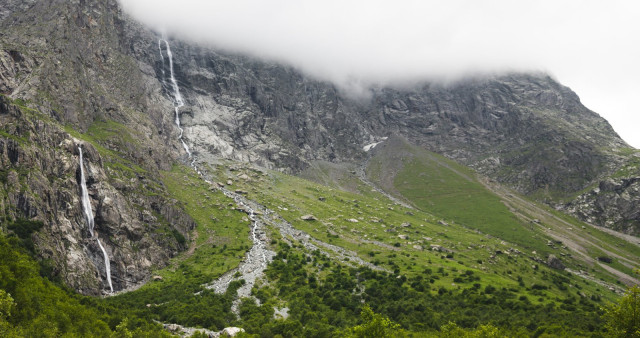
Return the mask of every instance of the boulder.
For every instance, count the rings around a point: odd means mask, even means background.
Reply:
[[[601,256],[596,258],[598,259],[598,260],[602,262],[607,263],[609,264],[613,262],[612,258],[605,256]]]
[[[234,327],[226,327],[228,328],[224,328],[221,332],[221,336],[226,336],[233,337],[237,335],[237,334],[241,332],[245,332],[246,331],[242,328]]]
[[[555,269],[559,270],[563,270],[566,268],[565,267],[561,260],[554,255],[552,254],[550,254],[547,260],[547,265],[552,268]]]
[[[301,216],[301,219],[307,221],[313,221],[318,219],[314,216],[310,214],[305,215]]]

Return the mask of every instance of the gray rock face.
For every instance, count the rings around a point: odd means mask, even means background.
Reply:
[[[620,178],[614,179],[610,178],[600,182],[598,187],[580,196],[570,203],[561,207],[566,211],[589,223],[603,226],[626,233],[636,235],[640,235],[640,187],[640,177],[632,176],[633,177]]]
[[[210,49],[170,39],[174,56],[175,74],[186,102],[180,113],[185,139],[196,156],[203,160],[220,157],[252,162],[267,167],[295,173],[306,167],[309,160],[356,161],[364,157],[363,146],[395,134],[406,136],[413,142],[466,164],[525,193],[548,191],[572,192],[581,190],[605,173],[613,171],[621,160],[610,150],[626,146],[605,120],[583,106],[575,93],[543,74],[517,74],[464,80],[450,85],[423,83],[398,87],[375,87],[370,90],[371,99],[356,99],[342,93],[331,84],[307,78],[292,68],[236,55],[223,54]],[[6,37],[25,61],[16,61],[5,55],[6,69],[0,71],[9,80],[24,63],[42,64],[37,81],[20,86],[8,80],[3,83],[6,92],[26,98],[36,98],[38,91],[56,93],[54,116],[83,130],[97,118],[103,117],[126,121],[131,119],[123,111],[125,106],[148,114],[161,139],[176,152],[181,148],[175,137],[177,131],[171,122],[170,87],[166,85],[168,70],[166,51],[160,51],[157,35],[129,19],[113,0],[51,4],[35,3],[26,15],[10,15],[11,29],[23,33]],[[50,51],[51,47],[69,52],[54,62],[43,62],[22,47],[25,43],[29,50]],[[106,88],[106,92],[84,91],[77,96],[78,88]],[[69,13],[65,19],[45,12]],[[35,17],[40,21],[36,28],[29,20]],[[33,36],[24,42],[24,30]]]
[[[0,126],[13,137],[0,138],[0,167],[7,171],[7,179],[0,184],[0,204],[5,212],[2,218],[12,220],[23,218],[42,221],[45,225],[34,240],[42,257],[54,263],[54,273],[60,275],[68,285],[85,294],[98,294],[107,288],[103,257],[96,241],[90,238],[80,199],[80,177],[77,146],[81,144],[84,151],[84,163],[90,202],[95,215],[95,230],[99,235],[110,257],[113,283],[116,290],[129,288],[146,279],[152,265],[161,266],[182,249],[175,238],[156,231],[165,222],[172,224],[175,229],[187,237],[194,224],[175,203],[162,197],[150,197],[122,189],[117,189],[117,178],[109,176],[99,153],[91,144],[72,137],[58,126],[29,116],[13,105],[5,97],[0,97]],[[127,182],[128,187],[143,191],[148,189],[145,177],[139,176]]]
[[[0,22],[10,18],[14,12],[24,12],[30,9],[38,0],[3,0],[2,6],[0,9]]]
[[[188,105],[182,113],[185,135],[195,152],[203,159],[213,156],[219,156],[253,162],[269,167],[295,172],[305,167],[308,160],[352,161],[364,158],[362,147],[390,135],[403,135],[413,142],[454,159],[527,193],[549,190],[567,192],[578,191],[605,173],[614,170],[621,160],[612,150],[626,146],[605,120],[583,106],[575,93],[543,74],[513,74],[482,79],[468,79],[448,86],[429,83],[424,83],[401,88],[371,88],[369,100],[355,99],[342,93],[330,84],[309,79],[290,68],[224,54],[172,40],[177,72]]]
[[[295,173],[306,167],[309,161],[357,162],[365,158],[363,147],[380,141],[391,135],[402,135],[414,143],[463,163],[500,182],[512,186],[522,193],[533,195],[552,204],[560,196],[570,196],[615,172],[628,158],[619,151],[628,147],[605,120],[582,105],[576,94],[544,74],[510,74],[486,78],[471,78],[449,85],[425,83],[401,87],[375,87],[370,90],[371,98],[366,100],[349,97],[330,84],[313,80],[285,66],[258,61],[235,55],[224,55],[212,50],[171,40],[177,65],[176,70],[187,104],[181,115],[187,141],[196,155],[203,160],[220,157],[252,162],[267,167]],[[640,221],[634,218],[639,209],[623,197],[616,200],[601,200],[601,208],[587,202],[578,216],[592,209],[607,208],[610,202],[615,204],[610,213],[619,213],[622,217],[600,218],[594,223],[615,228],[621,222],[632,228],[640,228]],[[630,190],[629,196],[639,196]]]

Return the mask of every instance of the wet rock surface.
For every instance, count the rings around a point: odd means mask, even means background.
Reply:
[[[268,238],[266,234],[264,224],[261,217],[255,214],[253,207],[247,203],[248,201],[239,194],[224,190],[225,195],[231,198],[247,212],[251,221],[250,236],[253,244],[238,267],[227,272],[208,286],[207,288],[212,289],[217,293],[225,293],[231,281],[243,279],[245,283],[237,290],[237,297],[232,306],[232,311],[238,315],[239,310],[238,308],[241,298],[251,297],[251,291],[257,280],[262,277],[267,266],[273,259],[276,253],[268,248]]]

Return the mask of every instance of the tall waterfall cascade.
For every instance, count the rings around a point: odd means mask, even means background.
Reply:
[[[178,83],[175,77],[174,67],[173,56],[168,40],[163,36],[159,41],[159,48],[160,54],[163,64],[162,70],[163,78],[163,84],[165,84],[164,77],[165,77],[164,64],[164,56],[162,52],[161,44],[164,44],[169,64],[169,77],[171,86],[173,93],[173,98],[175,114],[175,123],[178,128],[180,132],[178,138],[182,144],[190,159],[192,158],[192,154],[189,147],[186,143],[183,138],[184,131],[182,127],[181,127],[179,111],[185,104],[180,91]]]
[[[87,225],[91,238],[95,238],[99,247],[103,254],[107,280],[111,294],[114,291],[111,278],[110,260],[107,252],[100,240],[95,234],[94,231],[95,222],[89,198],[86,182],[83,166],[83,154],[81,145],[78,145],[79,155],[79,161],[81,177],[81,197],[84,214]]]
[[[162,63],[162,83],[163,87],[167,85],[165,80],[166,74],[164,67],[165,63],[162,45],[165,46],[169,67],[169,77],[171,88],[173,93],[173,97],[175,116],[175,123],[180,132],[178,138],[187,154],[190,161],[191,166],[206,183],[211,184],[211,182],[206,179],[196,164],[196,158],[190,150],[183,137],[184,130],[181,126],[179,110],[185,105],[184,101],[182,97],[178,83],[175,77],[173,55],[168,40],[163,36],[158,41],[158,46]]]

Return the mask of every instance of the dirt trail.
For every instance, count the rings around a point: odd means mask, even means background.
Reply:
[[[583,271],[577,271],[567,268],[566,271],[573,274],[583,278],[591,281],[595,283],[603,286],[612,291],[614,291],[618,293],[619,294],[624,294],[625,290],[619,286],[617,285],[605,282],[591,275],[590,275]]]
[[[632,244],[636,245],[640,247],[640,238],[635,236],[626,234],[607,228],[598,226],[587,222],[582,222],[584,223],[595,229],[602,231],[619,238],[624,240]]]
[[[194,230],[194,235],[192,239],[191,238],[191,243],[189,248],[187,252],[186,253],[186,257],[190,257],[194,252],[197,247],[197,241],[199,237],[199,232],[196,230]]]

